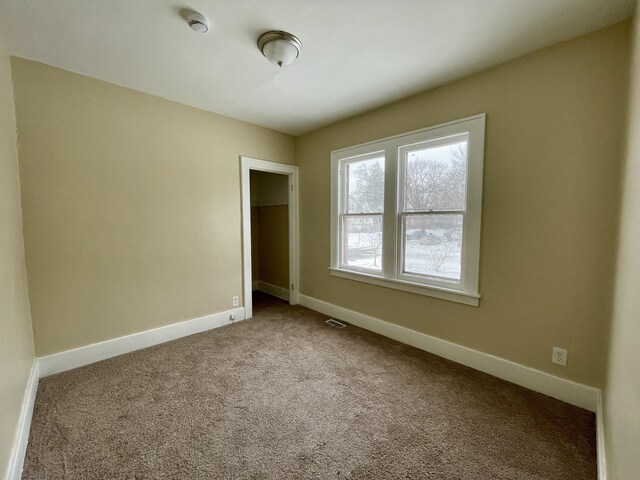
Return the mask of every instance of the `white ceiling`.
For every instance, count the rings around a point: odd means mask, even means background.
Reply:
[[[315,128],[453,80],[553,44],[628,18],[632,12],[634,0],[191,0],[179,6],[175,0],[0,0],[0,32],[11,54],[23,57],[200,108],[293,134],[301,134]],[[304,45],[301,57],[290,67],[279,70],[267,61],[256,48],[257,36],[270,29],[287,30],[300,38]],[[190,30],[180,14],[184,6],[209,16],[213,27],[206,36]]]

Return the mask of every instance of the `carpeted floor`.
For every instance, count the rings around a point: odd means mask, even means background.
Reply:
[[[40,380],[23,479],[489,479],[596,479],[594,414],[351,326],[339,330],[324,324],[325,316],[301,307],[294,307],[264,294],[255,298],[254,319],[174,341]]]

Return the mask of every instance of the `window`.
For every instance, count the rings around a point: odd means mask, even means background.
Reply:
[[[332,152],[332,245],[331,274],[352,279],[473,305],[478,305],[478,278],[482,179],[485,114],[337,151]]]
[[[341,222],[341,229],[343,233],[342,252],[341,256],[343,264],[354,270],[364,270],[381,271],[382,224],[384,209],[384,188],[385,160],[384,153],[379,152],[372,155],[352,160],[345,160],[343,167],[344,177],[344,195],[348,205],[344,212],[340,212]]]

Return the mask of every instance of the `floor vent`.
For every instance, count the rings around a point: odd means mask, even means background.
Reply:
[[[325,324],[326,323],[331,326],[337,328],[342,328],[346,327],[346,324],[340,322],[334,319],[328,319],[330,320],[326,320]]]

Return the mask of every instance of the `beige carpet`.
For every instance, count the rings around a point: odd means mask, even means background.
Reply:
[[[594,414],[574,407],[351,326],[339,330],[325,325],[325,316],[263,295],[256,299],[254,319],[143,350],[40,380],[23,479],[482,479],[596,479]]]

